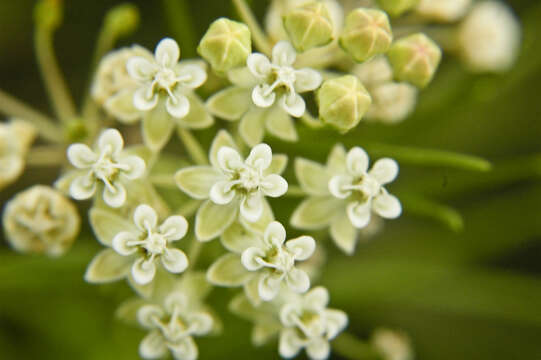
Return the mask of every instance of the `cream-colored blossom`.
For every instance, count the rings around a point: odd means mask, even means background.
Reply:
[[[17,119],[13,119],[6,123],[0,124],[0,189],[14,182],[23,172],[25,165],[25,157],[36,135],[36,131],[34,127],[25,121]]]

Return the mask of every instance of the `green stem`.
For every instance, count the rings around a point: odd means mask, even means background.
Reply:
[[[462,231],[464,227],[463,219],[460,213],[456,210],[448,206],[417,195],[407,194],[399,195],[400,200],[402,203],[406,213],[424,217],[427,217],[437,221],[444,225],[453,231],[458,232]]]
[[[190,268],[191,270],[195,269],[195,266],[199,257],[201,253],[203,243],[200,241],[194,236],[193,235],[192,242],[188,251],[188,256],[190,263]]]
[[[194,162],[199,165],[208,165],[208,160],[207,155],[198,141],[191,131],[185,128],[178,127],[178,134],[184,145],[187,151]]]
[[[482,158],[448,151],[429,149],[417,148],[405,146],[393,145],[378,143],[369,143],[363,145],[367,151],[377,157],[382,156],[390,156],[400,162],[418,165],[429,166],[445,166],[474,171],[486,172],[491,170],[492,166],[490,162]]]
[[[240,17],[246,24],[249,28],[251,32],[254,43],[259,50],[266,55],[270,56],[272,49],[272,45],[271,43],[258,23],[255,17],[245,0],[232,0],[233,3],[238,12]]]
[[[343,333],[333,340],[332,345],[333,348],[336,353],[345,358],[351,360],[381,360],[382,358],[378,351],[372,346],[366,342],[359,339],[355,336],[349,333]]]
[[[36,166],[40,167],[45,166],[53,166],[51,167],[61,166],[66,160],[66,153],[64,147],[52,146],[37,146],[32,148],[31,148],[27,155],[27,164],[30,166]]]
[[[307,195],[306,193],[300,186],[296,185],[290,185],[285,195],[285,196],[290,197],[303,197]]]
[[[0,91],[0,111],[8,116],[19,118],[28,122],[35,126],[41,137],[54,143],[63,143],[63,131],[55,124],[53,120],[25,104],[1,90]]]
[[[163,0],[163,4],[168,25],[174,36],[179,42],[181,46],[183,54],[183,58],[190,58],[196,56],[196,35],[194,31],[194,27],[188,1],[184,0]]]

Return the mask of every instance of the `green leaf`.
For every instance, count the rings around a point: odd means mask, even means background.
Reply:
[[[288,156],[284,154],[273,154],[272,159],[272,161],[269,167],[265,170],[265,174],[282,174],[285,170],[287,166],[288,160]]]
[[[209,200],[207,200],[199,209],[196,215],[195,228],[195,233],[198,240],[203,241],[208,241],[222,234],[226,228],[230,226],[237,216],[238,208],[238,203],[234,199],[231,203],[224,205],[218,205]]]
[[[238,152],[238,148],[234,140],[230,134],[225,130],[220,130],[214,138],[210,148],[209,154],[209,158],[210,162],[213,167],[218,168],[217,154],[219,150],[222,146],[227,146],[236,149]]]
[[[99,242],[106,246],[112,246],[112,240],[117,234],[123,231],[135,231],[136,229],[133,223],[128,219],[110,210],[98,207],[92,207],[89,212],[89,220],[95,235]]]
[[[311,197],[301,203],[295,210],[290,220],[291,225],[297,228],[311,230],[321,229],[329,225],[334,215],[345,206],[345,202],[341,199],[337,199],[331,196],[323,196],[319,197]]]
[[[219,178],[219,174],[213,167],[207,166],[194,166],[182,169],[176,172],[174,176],[175,181],[179,188],[190,196],[196,199],[204,199],[208,198],[211,187],[216,183]]]
[[[352,225],[345,211],[343,211],[335,217],[331,223],[330,232],[332,238],[337,246],[347,254],[349,255],[353,254],[357,240],[357,232],[356,228]]]
[[[239,120],[243,114],[247,112],[252,103],[250,90],[234,86],[231,86],[215,94],[208,99],[206,103],[207,109],[214,115],[223,119],[231,121]]]
[[[207,280],[213,284],[221,286],[234,287],[243,285],[253,274],[244,268],[242,264],[240,255],[230,253],[221,257],[209,267],[207,274]]]
[[[298,140],[298,137],[294,122],[291,116],[284,110],[278,105],[273,105],[268,111],[266,115],[266,120],[265,125],[267,130],[273,135],[285,141],[294,142]]]
[[[207,110],[204,103],[202,101],[196,94],[192,93],[187,93],[184,95],[188,98],[190,105],[190,109],[188,114],[184,118],[176,120],[179,126],[194,129],[201,129],[210,127],[214,123],[214,119]]]
[[[134,259],[130,256],[122,256],[118,254],[112,249],[105,249],[96,255],[87,268],[84,278],[87,282],[94,283],[105,283],[119,280],[125,277],[129,272]]]
[[[296,158],[294,166],[295,168],[295,173],[301,187],[305,192],[311,195],[329,195],[328,184],[330,179],[330,175],[325,166],[310,160],[302,158]]]
[[[235,222],[225,230],[221,237],[221,241],[225,248],[232,252],[240,254],[246,249],[251,246],[253,246],[259,242],[257,235],[249,231],[238,222]]]
[[[145,113],[142,126],[143,138],[145,143],[152,151],[156,152],[162,149],[168,141],[174,128],[174,120],[166,110],[165,105],[161,100],[155,108]]]
[[[242,138],[246,143],[248,145],[252,147],[262,142],[264,135],[264,129],[266,117],[267,110],[263,109],[253,106],[241,119],[239,127],[239,132]]]

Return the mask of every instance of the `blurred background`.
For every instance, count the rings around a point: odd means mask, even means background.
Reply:
[[[453,58],[446,55],[434,82],[421,93],[417,110],[403,123],[393,126],[363,123],[344,137],[336,133],[321,134],[298,125],[303,144],[293,146],[269,139],[275,151],[322,161],[334,143],[341,142],[350,147],[368,141],[451,150],[485,157],[496,165],[491,173],[478,173],[442,168],[426,168],[403,164],[399,178],[389,189],[399,196],[413,192],[452,205],[464,216],[464,230],[456,233],[430,219],[405,212],[399,220],[387,223],[382,233],[359,245],[354,256],[346,257],[326,239],[329,261],[319,282],[330,289],[332,306],[346,310],[350,317],[349,331],[365,339],[374,328],[383,326],[404,330],[412,339],[417,359],[491,359],[541,359],[541,86],[541,2],[533,0],[509,0],[508,4],[514,9],[523,25],[522,49],[516,66],[509,73],[498,75],[476,75],[469,73]],[[60,259],[15,254],[1,239],[0,246],[0,359],[101,359],[137,359],[138,344],[145,332],[115,320],[114,312],[119,303],[131,296],[130,288],[124,283],[102,286],[87,285],[83,280],[84,269],[99,248],[87,225],[71,251]],[[34,2],[1,0],[0,5],[0,88],[46,112],[51,113],[34,57],[32,10]],[[138,43],[150,49],[165,35],[179,40],[184,59],[195,56],[195,47],[211,21],[221,16],[236,17],[228,1],[206,0],[191,1],[159,0],[133,1],[141,11],[141,24],[137,32],[118,46]],[[80,100],[88,85],[94,43],[105,11],[121,1],[105,0],[66,0],[64,23],[55,39],[58,58],[75,98]],[[226,306],[234,292],[216,288],[208,299],[223,315],[224,331],[221,337],[198,339],[201,359],[278,359],[276,343],[256,350],[249,342],[250,324],[227,313]],[[51,184],[58,175],[56,170],[32,168],[15,184],[0,192],[2,205],[14,193],[35,183]],[[279,220],[286,222],[299,199],[289,199],[272,204]],[[268,1],[252,1],[256,14],[263,16]],[[285,177],[293,179],[291,168]]]

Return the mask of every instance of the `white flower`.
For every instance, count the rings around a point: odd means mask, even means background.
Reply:
[[[104,184],[103,197],[106,204],[112,207],[120,207],[125,203],[126,197],[126,190],[122,182],[136,179],[142,177],[145,171],[145,164],[144,160],[137,156],[123,154],[123,139],[120,133],[115,129],[107,129],[101,133],[93,150],[86,145],[79,143],[73,144],[68,147],[67,154],[69,160],[76,168],[84,170],[84,174],[77,177],[72,181],[69,190],[71,196],[78,200],[88,199],[94,195],[97,189],[97,185],[100,181]]]
[[[203,84],[207,77],[206,72],[200,67],[194,64],[184,64],[179,62],[180,56],[180,50],[177,43],[173,39],[167,38],[163,38],[158,44],[155,50],[154,59],[151,61],[145,57],[138,56],[130,59],[127,63],[127,70],[131,77],[140,82],[140,87],[134,94],[133,103],[136,108],[141,111],[148,111],[156,107],[158,103],[160,93],[167,95],[166,106],[167,111],[172,117],[180,119],[186,116],[190,110],[190,104],[189,99],[185,96],[185,91],[197,88]]]
[[[297,69],[293,67],[296,57],[296,52],[290,43],[286,41],[280,41],[274,47],[272,51],[272,63],[265,55],[258,53],[254,53],[249,56],[247,60],[247,66],[250,71],[257,79],[259,83],[253,88],[252,95],[252,99],[255,105],[265,108],[272,106],[277,101],[284,110],[292,116],[299,117],[304,114],[306,106],[304,100],[298,93],[314,90],[318,88],[323,80],[319,72],[309,68]]]
[[[371,338],[371,342],[375,348],[377,348],[383,356],[383,360],[412,360],[414,357],[410,339],[404,333],[382,328],[375,330]]]
[[[320,287],[316,287],[301,297],[294,300],[290,300],[285,302],[280,311],[280,320],[285,329],[282,330],[280,335],[279,350],[281,356],[288,358],[292,357],[298,354],[301,349],[306,348],[307,354],[312,360],[323,360],[329,357],[330,351],[330,346],[329,341],[333,339],[347,326],[348,320],[347,316],[343,311],[332,309],[328,309],[329,295],[327,289]]]
[[[419,14],[426,17],[432,18],[439,21],[452,22],[461,18],[467,11],[471,4],[472,0],[421,0],[415,10]]]
[[[4,123],[0,124],[0,189],[16,180],[23,172],[25,164],[25,157],[28,150],[36,135],[36,131],[34,127],[28,123],[24,121],[16,119],[12,119],[9,123]]]
[[[308,259],[313,253],[315,249],[315,242],[313,238],[309,236],[303,236],[286,241],[286,232],[283,226],[278,222],[272,221],[266,229],[261,243],[256,246],[252,246],[243,251],[241,258],[241,262],[246,269],[252,272],[259,272],[258,289],[259,295],[263,300],[268,301],[276,297],[281,285],[284,281],[291,290],[298,293],[302,293],[307,291],[310,285],[310,280],[307,274],[302,270],[295,267],[295,262]]]
[[[346,159],[346,174],[335,175],[330,180],[328,185],[330,193],[335,197],[339,199],[347,199],[348,203],[347,208],[347,214],[352,224],[359,229],[367,226],[370,221],[372,211],[384,218],[397,218],[401,213],[401,206],[399,200],[394,196],[389,194],[383,186],[384,185],[393,181],[396,177],[398,173],[398,164],[392,159],[386,158],[380,159],[374,164],[372,168],[368,171],[369,160],[368,156],[364,150],[358,147],[355,147],[348,152]]]
[[[498,1],[486,1],[477,3],[461,24],[458,33],[458,40],[464,60],[474,71],[485,71],[498,72],[508,70],[513,64],[518,54],[518,50],[520,41],[520,26],[515,16],[508,6]]]
[[[198,350],[195,342],[192,336],[199,336],[207,334],[212,330],[213,324],[213,319],[207,312],[192,309],[188,305],[189,300],[184,293],[177,291],[167,296],[163,306],[153,305],[144,305],[137,312],[137,318],[139,323],[150,331],[140,344],[139,351],[140,355],[145,359],[155,359],[164,357],[169,350],[175,360],[195,360],[198,356]]]
[[[133,218],[136,226],[139,231],[135,232],[130,232],[126,231],[118,233],[113,239],[112,244],[113,249],[119,254],[125,256],[130,256],[135,255],[136,258],[131,268],[133,279],[140,284],[146,284],[152,281],[156,272],[156,266],[155,262],[160,259],[163,266],[166,270],[172,273],[182,273],[188,266],[188,258],[182,250],[172,247],[172,243],[181,239],[185,236],[188,228],[188,223],[184,217],[177,215],[168,217],[162,224],[158,226],[158,216],[156,212],[152,207],[143,204],[138,206],[135,210]]]

